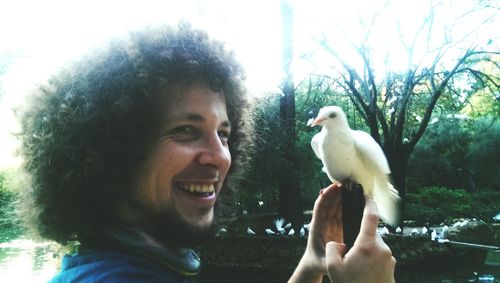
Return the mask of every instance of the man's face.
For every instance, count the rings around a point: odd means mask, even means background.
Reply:
[[[163,127],[157,144],[140,172],[133,201],[135,205],[128,207],[143,215],[136,222],[149,221],[156,231],[160,231],[160,237],[168,239],[172,237],[181,244],[190,245],[211,228],[214,215],[214,206],[231,163],[231,158],[227,142],[231,130],[224,99],[220,93],[215,92],[204,86],[178,87],[168,94],[168,100],[165,110]]]

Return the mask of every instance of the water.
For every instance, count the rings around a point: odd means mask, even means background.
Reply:
[[[57,248],[54,244],[46,243],[36,243],[30,240],[21,239],[17,239],[12,241],[4,243],[0,243],[0,282],[44,282],[53,277],[60,265],[60,259],[57,255]]]
[[[45,282],[53,276],[59,268],[61,257],[58,246],[50,243],[36,243],[32,241],[23,239],[19,239],[4,243],[0,243],[0,282]],[[479,263],[466,263],[459,265],[454,265],[401,267],[397,267],[396,272],[396,282],[420,283],[451,283],[474,282],[500,282],[500,266],[492,266]],[[289,274],[264,274],[253,271],[252,272],[224,270],[205,270],[204,277],[197,281],[202,283],[211,282],[251,282],[255,283],[262,282],[285,282]]]

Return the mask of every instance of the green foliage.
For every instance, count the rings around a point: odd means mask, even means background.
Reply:
[[[416,147],[409,164],[407,187],[409,192],[416,191],[421,187],[430,186],[443,186],[464,189],[468,191],[484,191],[489,190],[500,191],[500,176],[497,169],[497,163],[500,158],[500,146],[498,142],[500,138],[500,121],[493,122],[491,115],[474,119],[460,120],[443,117],[438,123],[429,126],[424,136]]]
[[[404,220],[414,220],[421,225],[426,223],[433,224],[439,224],[455,218],[475,218],[487,221],[491,221],[492,217],[500,211],[500,192],[484,192],[471,194],[463,190],[454,190],[443,187],[426,187],[421,189],[419,193],[407,193],[406,205]]]
[[[466,157],[466,161],[474,175],[475,180],[479,189],[482,190],[489,189],[491,190],[500,191],[500,176],[498,168],[498,163],[500,159],[500,121],[497,120],[494,124],[491,123],[492,118],[489,116],[485,116],[476,120],[474,124],[474,128],[469,131],[471,138]]]
[[[251,159],[249,166],[242,177],[241,186],[238,190],[236,198],[241,210],[246,210],[250,213],[273,211],[278,207],[277,203],[278,199],[278,177],[280,173],[280,166],[285,163],[281,158],[280,152],[282,149],[282,131],[280,131],[279,116],[279,97],[276,95],[269,95],[257,101],[254,115],[255,131],[256,136],[254,153]],[[258,204],[262,200],[264,204],[261,208]]]
[[[4,242],[17,237],[22,233],[22,230],[18,224],[16,214],[15,215],[14,203],[17,199],[17,195],[15,191],[8,187],[12,182],[12,177],[10,172],[0,171],[0,242]]]
[[[493,94],[489,92],[485,91],[479,91],[471,97],[470,102],[463,108],[461,112],[468,115],[472,117],[478,117],[485,116],[489,115],[499,117],[500,115],[500,104],[497,97],[493,97],[493,95],[500,95],[497,93]]]

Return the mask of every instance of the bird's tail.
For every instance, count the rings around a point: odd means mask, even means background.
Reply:
[[[398,192],[389,181],[389,177],[385,174],[381,172],[381,173],[375,175],[373,196],[374,200],[377,204],[380,216],[382,220],[390,225],[395,227],[399,224],[400,218],[400,209],[399,204],[400,198]]]

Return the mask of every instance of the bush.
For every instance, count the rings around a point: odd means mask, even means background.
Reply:
[[[456,218],[475,218],[490,222],[493,216],[500,211],[500,192],[492,192],[470,193],[463,190],[454,190],[443,187],[426,187],[421,189],[419,193],[407,193],[404,220],[415,220],[420,225],[427,223],[432,224],[437,224],[449,221]]]
[[[500,147],[498,141],[500,137],[500,123],[490,116],[486,116],[464,121],[442,119],[436,124],[429,126],[421,140],[416,146],[411,156],[408,166],[407,192],[416,192],[420,187],[435,186],[441,186],[451,188],[464,189],[470,192],[475,191],[500,191],[500,176],[497,172],[497,164],[500,159]]]
[[[500,212],[500,191],[490,191],[488,192],[480,192],[471,194],[473,203],[472,208],[476,217],[483,220],[487,222],[491,222],[493,217]]]

